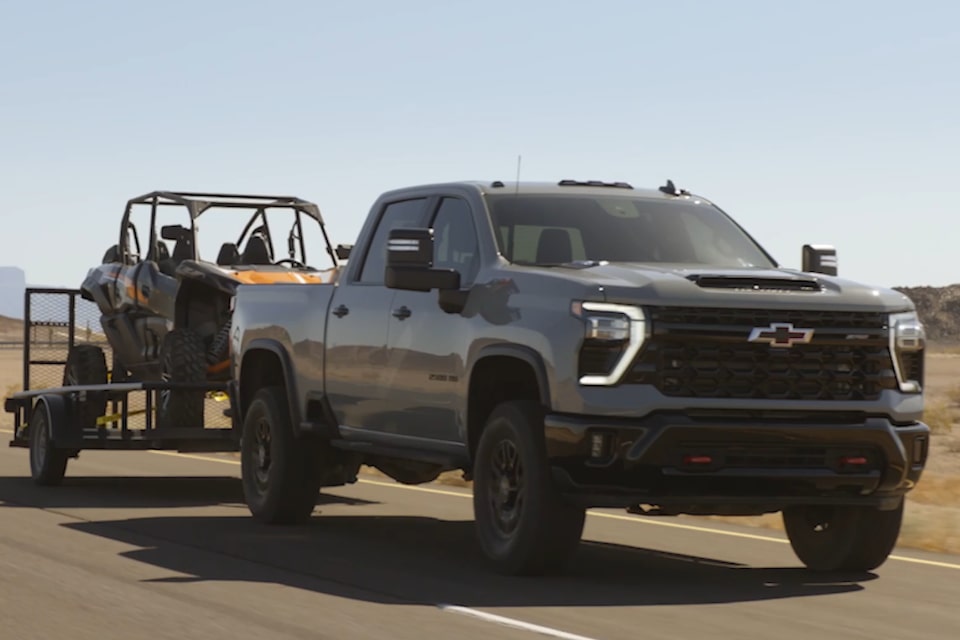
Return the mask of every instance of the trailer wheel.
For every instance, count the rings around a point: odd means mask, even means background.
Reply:
[[[81,344],[72,347],[69,351],[63,377],[63,386],[86,385],[102,385],[108,383],[108,376],[105,355],[101,348],[93,345]],[[84,400],[76,399],[74,412],[82,428],[96,427],[96,419],[106,413],[107,403],[107,392],[86,392]]]
[[[165,382],[180,382],[201,383],[206,380],[205,345],[202,337],[191,329],[179,328],[166,333],[161,350],[161,360],[163,369],[162,378]],[[163,390],[159,392],[158,425],[162,428],[184,427],[203,428],[205,394],[204,390]]]
[[[585,509],[564,502],[554,486],[547,458],[543,436],[543,412],[537,403],[529,401],[508,401],[497,406],[491,414],[481,435],[474,462],[474,508],[477,536],[483,552],[499,572],[510,575],[538,575],[562,569],[578,547],[585,520]]]
[[[241,442],[242,487],[247,505],[254,518],[267,524],[289,524],[306,522],[313,512],[320,489],[323,470],[323,442],[312,440],[295,440],[292,428],[285,389],[279,385],[259,389],[245,414]]]
[[[41,400],[37,402],[31,414],[28,428],[30,440],[29,456],[32,479],[37,485],[52,486],[60,485],[63,481],[70,452],[54,447],[52,436],[52,419],[47,403]]]

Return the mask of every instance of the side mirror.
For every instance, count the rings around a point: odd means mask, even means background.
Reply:
[[[181,237],[181,235],[187,232],[186,228],[180,225],[165,225],[161,227],[161,237],[166,240],[178,241]]]
[[[428,292],[434,289],[445,290],[456,290],[460,288],[460,273],[452,269],[433,269],[434,242],[432,229],[395,229],[390,232],[387,248],[387,260],[385,270],[385,283],[388,288]]]
[[[344,261],[348,260],[352,249],[354,245],[339,244],[335,249],[335,254],[338,259]]]
[[[826,275],[835,276],[838,274],[838,262],[836,249],[830,245],[812,245],[808,244],[803,246],[802,251],[802,269],[804,272],[819,273]]]

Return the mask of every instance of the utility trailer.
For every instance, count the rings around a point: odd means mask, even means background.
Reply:
[[[28,288],[25,294],[23,338],[23,390],[8,396],[4,404],[5,411],[14,414],[14,431],[9,446],[29,449],[31,476],[38,485],[56,485],[62,483],[69,458],[77,458],[82,450],[172,450],[182,452],[230,452],[239,450],[240,430],[233,418],[236,413],[232,383],[228,381],[183,382],[126,380],[113,382],[107,372],[107,383],[78,385],[72,371],[79,361],[85,367],[105,366],[110,345],[103,336],[90,329],[90,321],[98,321],[95,305],[80,297],[80,289],[52,288]],[[176,394],[204,395],[204,418],[201,424],[158,425],[155,414],[158,408]],[[86,329],[78,327],[78,319],[87,323]]]

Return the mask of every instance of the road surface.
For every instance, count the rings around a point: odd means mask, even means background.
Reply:
[[[0,637],[5,640],[222,639],[535,639],[549,637],[577,640],[722,638],[780,640],[823,638],[960,639],[960,557],[902,550],[876,572],[829,579],[804,571],[778,533],[691,519],[641,519],[613,510],[589,516],[583,544],[568,577],[511,580],[487,572],[473,541],[470,496],[461,489],[435,485],[410,489],[372,476],[353,486],[325,492],[310,523],[302,527],[266,527],[253,522],[243,504],[237,462],[225,456],[138,452],[84,452],[69,465],[66,483],[60,488],[38,488],[29,481],[26,450],[1,448],[0,457]]]

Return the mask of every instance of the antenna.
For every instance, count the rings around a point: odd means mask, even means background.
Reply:
[[[519,190],[519,186],[521,167],[522,154],[518,154],[517,167],[516,179],[515,186],[515,195],[517,195]]]

